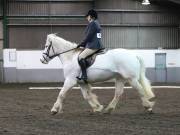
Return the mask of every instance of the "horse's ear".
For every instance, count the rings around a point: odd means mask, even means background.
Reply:
[[[48,41],[50,37],[50,34],[48,34],[47,37]]]
[[[52,45],[52,40],[50,40],[50,45]]]
[[[47,42],[52,42],[50,34],[48,35],[47,36],[46,42]],[[53,43],[49,43],[51,44]]]
[[[50,35],[47,35],[47,38],[50,42],[52,39],[52,38],[56,35],[52,34],[48,34]]]

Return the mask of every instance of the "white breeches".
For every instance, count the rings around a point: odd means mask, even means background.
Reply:
[[[83,59],[92,54],[96,52],[98,50],[94,49],[91,49],[87,48],[81,52],[79,56],[79,60],[82,59]]]

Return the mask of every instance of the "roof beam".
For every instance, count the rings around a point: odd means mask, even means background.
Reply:
[[[180,0],[168,0],[175,3],[180,4]]]
[[[152,2],[163,2],[161,3],[166,2],[172,2],[178,4],[180,4],[180,0],[149,0]]]

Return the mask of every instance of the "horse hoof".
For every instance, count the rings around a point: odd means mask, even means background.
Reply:
[[[94,109],[93,112],[97,113],[95,112],[100,113],[103,111],[104,107],[103,105],[100,105],[98,109]]]
[[[102,113],[98,111],[94,112],[90,115],[101,115]]]
[[[51,111],[51,115],[56,115],[57,113],[57,111]]]
[[[153,108],[145,108],[145,109],[148,113],[149,114],[154,114],[153,110],[151,109]]]
[[[103,114],[110,115],[114,109],[112,108],[108,108],[110,109],[105,109],[105,112],[104,110]]]
[[[155,113],[151,110],[146,111],[149,113],[147,114],[153,114]]]

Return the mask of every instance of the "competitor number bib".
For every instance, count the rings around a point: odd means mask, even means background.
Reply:
[[[101,38],[101,33],[97,33],[97,38]]]

